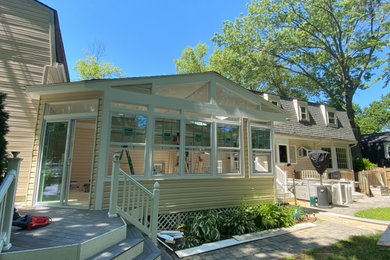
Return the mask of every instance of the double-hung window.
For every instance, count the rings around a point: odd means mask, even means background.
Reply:
[[[348,169],[348,165],[347,152],[346,148],[336,148],[336,152],[337,164],[338,169]]]
[[[270,129],[268,128],[256,126],[251,126],[251,133],[252,167],[252,171],[254,174],[259,173],[272,173],[271,148],[271,138]]]
[[[185,174],[211,174],[211,125],[209,122],[205,122],[194,120],[187,120],[185,134],[186,132],[185,141]]]
[[[218,157],[218,162],[217,169],[219,174],[238,174],[241,172],[240,169],[240,129],[239,125],[227,124],[217,124],[217,135]]]

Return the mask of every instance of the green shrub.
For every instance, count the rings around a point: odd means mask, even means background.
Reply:
[[[6,96],[6,94],[2,93],[0,93],[0,174],[1,178],[0,181],[2,181],[2,179],[5,173],[6,165],[6,150],[7,142],[5,138],[5,136],[8,132],[8,127],[7,123],[8,117],[8,113],[4,111],[4,103]]]
[[[181,249],[187,248],[194,247],[198,246],[202,244],[202,240],[194,236],[184,236],[181,240],[179,244],[178,243],[178,248]]]
[[[245,210],[245,208],[237,208],[231,212],[227,213],[225,217],[220,219],[218,227],[220,233],[226,235],[230,236],[237,235],[242,235],[242,234],[255,232],[257,229],[254,220],[254,216]]]
[[[355,172],[358,172],[364,170],[370,170],[375,168],[379,166],[378,165],[371,162],[370,161],[370,160],[365,158],[361,159],[362,158],[356,158],[353,162],[353,168]]]
[[[288,206],[280,206],[275,203],[271,203],[267,204],[260,205],[256,210],[258,215],[255,218],[255,222],[256,226],[262,230],[293,226],[295,223],[295,208]]]
[[[218,229],[218,215],[210,212],[203,212],[201,216],[192,215],[188,216],[185,222],[185,229],[189,236],[192,236],[197,238],[203,242],[211,242],[220,240],[220,233]]]

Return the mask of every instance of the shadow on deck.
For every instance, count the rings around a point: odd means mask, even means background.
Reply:
[[[44,227],[37,228],[30,231],[21,229],[18,227],[12,227],[11,241],[12,245],[11,249],[4,253],[36,249],[52,248],[57,247],[61,247],[73,245],[79,245],[119,229],[127,227],[120,217],[110,218],[106,215],[108,211],[67,208],[43,207],[38,208],[26,209],[19,209],[20,216],[23,216],[27,214],[37,216],[50,216],[53,222]]]

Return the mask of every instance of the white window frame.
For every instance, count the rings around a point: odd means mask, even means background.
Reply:
[[[211,128],[216,130],[214,132],[215,144],[215,151],[216,155],[215,160],[216,160],[218,165],[217,168],[217,176],[223,177],[224,176],[244,176],[243,173],[243,163],[242,142],[242,119],[238,121],[240,122],[234,121],[230,121],[218,120],[213,123],[216,126]],[[220,149],[223,150],[231,150],[231,151],[235,150],[239,152],[239,172],[237,173],[223,173],[221,168],[221,174],[220,172],[219,165],[220,163],[218,159],[218,152]],[[237,148],[229,147],[219,147],[218,144],[218,125],[223,125],[221,124],[226,125],[238,126],[238,131],[239,135],[238,139],[239,145]],[[232,165],[236,167],[233,160]],[[212,169],[212,173],[213,171],[215,169]]]
[[[250,162],[250,170],[251,176],[272,176],[273,174],[274,164],[273,153],[272,149],[274,144],[273,143],[274,136],[273,132],[273,128],[269,126],[261,125],[254,123],[249,123],[249,142],[250,154],[249,158]],[[268,149],[253,149],[252,142],[252,128],[258,128],[269,129],[270,133],[270,148]],[[254,172],[252,160],[254,151],[256,152],[260,152],[269,154],[270,158],[270,165],[267,167],[271,170],[268,172]]]
[[[298,148],[297,151],[297,156],[301,158],[309,157],[308,156],[308,155],[311,151],[312,150],[306,147],[302,146]],[[301,151],[304,150],[306,151],[306,155],[301,155]]]
[[[308,103],[304,101],[298,101],[296,98],[295,100],[294,98],[293,103],[297,118],[298,121],[307,122],[311,121],[310,120],[310,117],[308,107]],[[302,108],[305,108],[305,113],[304,113],[306,118],[304,119],[302,116]]]
[[[335,147],[336,163],[337,169],[350,169],[350,164],[349,155],[348,148],[344,147]],[[344,168],[339,167],[339,160],[337,154],[337,149],[344,149],[346,153],[345,152],[346,156],[346,166],[348,167]]]

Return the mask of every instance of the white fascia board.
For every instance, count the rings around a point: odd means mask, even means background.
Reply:
[[[100,89],[97,89],[87,88],[85,84],[85,82],[78,82],[74,83],[63,83],[48,85],[31,86],[27,86],[26,91],[26,92],[31,98],[36,100],[40,98],[41,95],[54,94],[58,94],[69,93],[87,91],[96,91]]]

